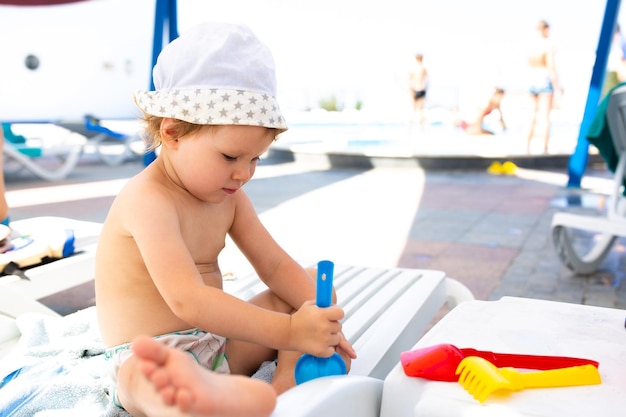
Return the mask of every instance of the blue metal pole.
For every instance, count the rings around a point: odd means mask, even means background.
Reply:
[[[597,49],[595,62],[592,73],[591,80],[583,117],[581,124],[576,149],[569,159],[568,168],[569,179],[567,186],[574,188],[580,188],[581,181],[587,164],[589,143],[586,138],[587,132],[595,116],[596,110],[599,102],[606,70],[607,61],[614,33],[621,0],[607,0],[600,36]]]
[[[153,38],[152,61],[150,77],[150,91],[155,89],[152,73],[152,69],[156,64],[158,56],[163,48],[164,30],[167,22],[168,26],[168,37],[170,42],[174,39],[178,37],[177,18],[177,0],[156,0],[155,13],[154,34]],[[156,153],[153,151],[148,151],[144,153],[143,160],[144,166],[148,165],[156,159]]]
[[[152,64],[150,70],[150,91],[155,89],[152,74],[152,69],[156,63],[159,54],[163,46],[163,30],[166,19],[167,21],[168,5],[169,0],[156,0],[155,14],[152,55]]]
[[[169,41],[171,42],[179,36],[178,31],[177,20],[178,22],[177,13],[177,0],[169,0],[168,8],[169,10],[168,18],[169,20]]]

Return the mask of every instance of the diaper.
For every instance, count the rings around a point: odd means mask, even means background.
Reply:
[[[182,331],[154,337],[154,338],[168,347],[177,349],[190,354],[198,364],[214,372],[228,374],[230,370],[225,353],[226,342],[226,338],[202,331],[198,329],[193,329]],[[133,355],[131,348],[131,343],[128,343],[107,349],[104,354],[106,375],[117,385],[117,375],[120,367],[127,359]],[[115,405],[121,408],[115,391],[112,397]]]

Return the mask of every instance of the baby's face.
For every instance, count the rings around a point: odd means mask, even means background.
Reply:
[[[258,126],[232,125],[223,125],[212,128],[211,138],[217,151],[221,153],[227,160],[238,161],[256,162],[269,148],[272,143],[275,140],[276,130]]]
[[[186,189],[202,200],[217,202],[236,192],[251,179],[254,174],[259,159],[268,149],[275,137],[276,130],[257,126],[229,125],[223,125],[204,128],[187,137],[180,139],[177,148],[172,155],[172,160],[176,166],[176,170]]]

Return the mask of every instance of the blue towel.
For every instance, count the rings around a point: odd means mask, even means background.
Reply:
[[[587,132],[587,140],[596,147],[606,163],[609,170],[614,173],[617,167],[619,156],[616,151],[606,117],[607,110],[610,96],[616,88],[626,85],[626,81],[612,88],[601,101],[596,111],[596,114]],[[626,179],[623,183],[624,187],[623,194],[626,196]]]

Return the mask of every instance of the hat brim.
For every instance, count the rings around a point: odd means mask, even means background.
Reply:
[[[135,101],[138,107],[144,112],[151,115],[179,119],[193,124],[210,125],[241,125],[258,126],[277,129],[283,131],[287,130],[287,125],[279,106],[276,98],[266,93],[234,89],[214,88],[199,88],[195,89],[182,89],[151,91],[135,91]]]

